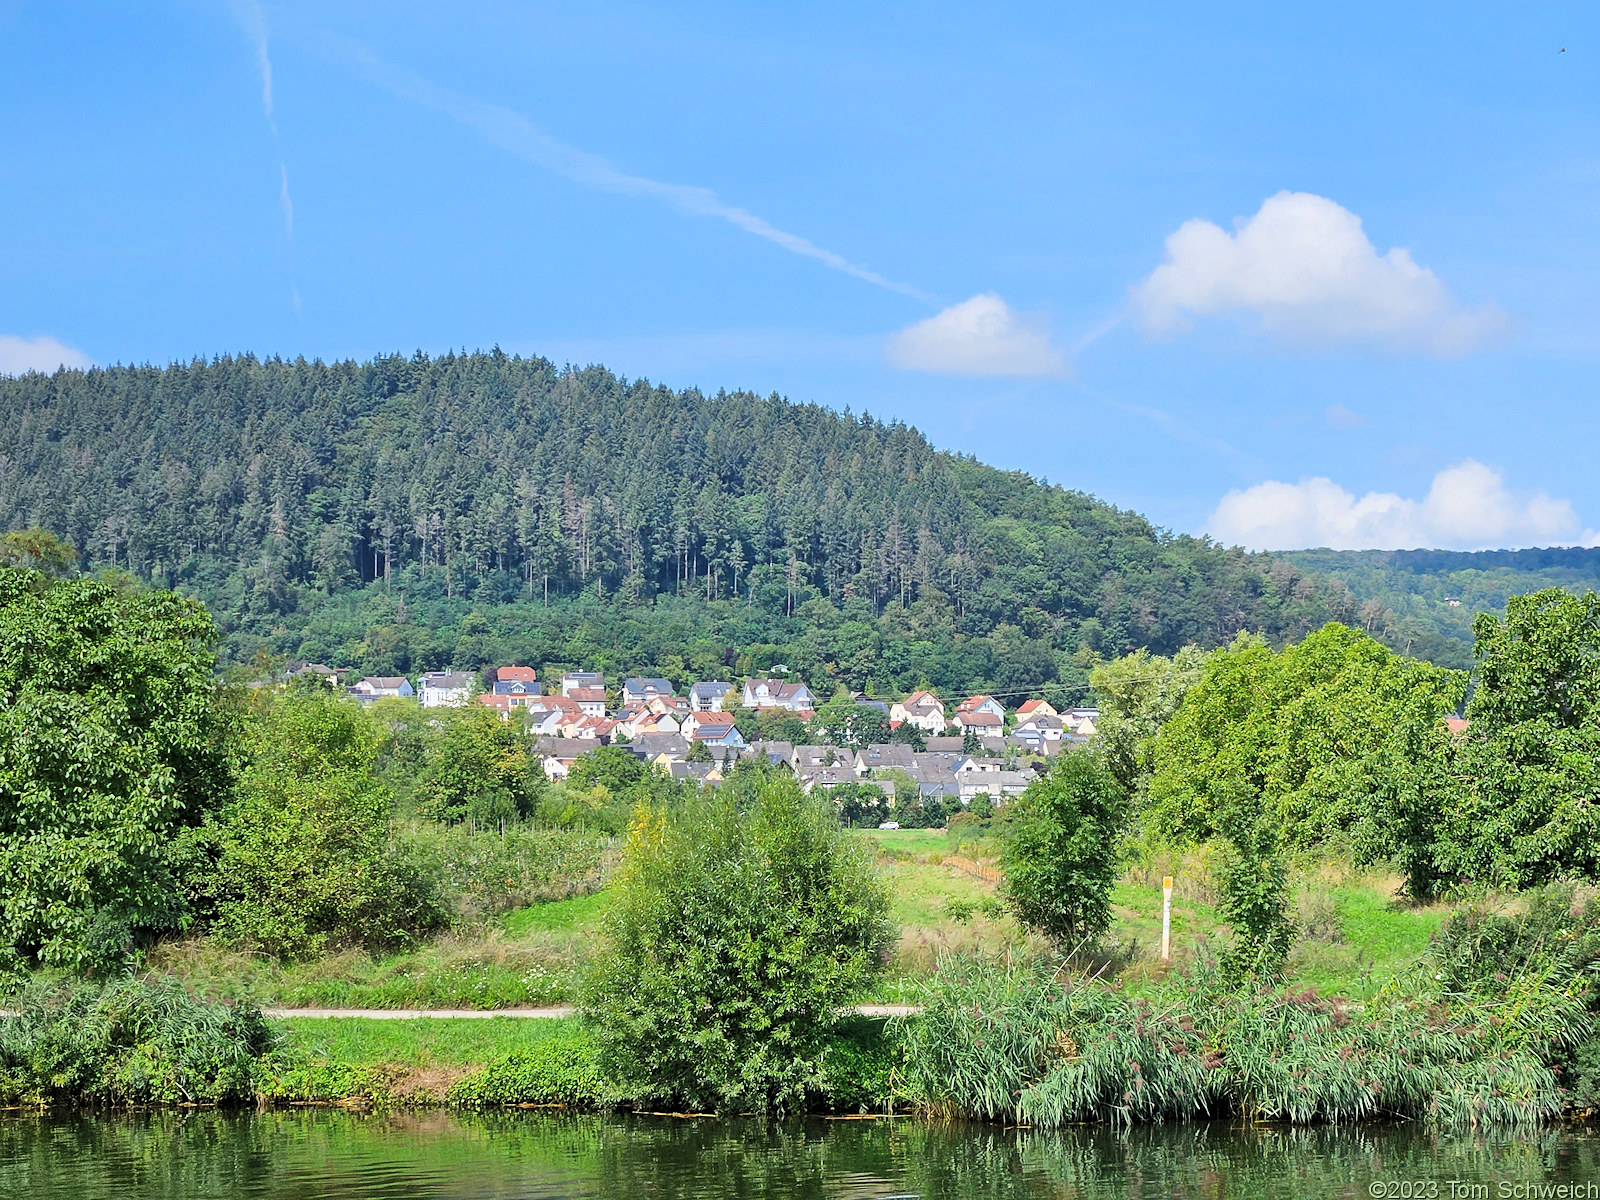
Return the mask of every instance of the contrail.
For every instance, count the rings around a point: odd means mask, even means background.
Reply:
[[[294,210],[286,163],[282,151],[281,139],[274,115],[273,74],[266,21],[258,0],[229,0],[229,6],[236,23],[252,42],[261,81],[263,113],[268,123],[279,159],[281,183],[279,201],[284,220],[286,241],[292,251],[294,227]],[[298,312],[301,306],[298,290],[291,281],[291,294],[294,309]]]
[[[912,286],[884,277],[798,235],[777,228],[750,211],[724,202],[711,188],[667,183],[621,171],[599,156],[568,146],[545,134],[519,113],[440,86],[403,68],[381,60],[363,45],[324,33],[326,47],[354,65],[364,78],[387,92],[442,113],[474,130],[486,142],[588,187],[607,192],[645,197],[661,201],[687,215],[720,218],[751,234],[873,285],[930,302],[934,298]]]

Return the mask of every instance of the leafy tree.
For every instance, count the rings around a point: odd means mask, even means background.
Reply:
[[[1164,724],[1150,751],[1149,816],[1154,831],[1170,837],[1204,839],[1217,832],[1218,813],[1245,788],[1292,844],[1311,845],[1334,831],[1350,829],[1371,815],[1374,786],[1412,729],[1435,729],[1442,747],[1442,717],[1458,707],[1466,684],[1464,675],[1400,657],[1361,632],[1333,623],[1278,653],[1255,639],[1242,639],[1208,657],[1201,680],[1189,688],[1176,714]]]
[[[424,814],[449,822],[469,820],[483,828],[520,819],[532,813],[543,783],[543,773],[529,752],[527,733],[488,709],[474,706],[447,714],[419,778],[418,793]]]
[[[1253,790],[1235,779],[1218,784],[1225,798],[1217,813],[1218,831],[1226,842],[1219,870],[1220,909],[1232,928],[1233,939],[1222,959],[1223,968],[1234,977],[1278,972],[1286,959],[1293,939],[1288,870],[1281,849],[1281,834],[1272,813],[1263,809]]]
[[[613,900],[604,920],[605,944],[585,988],[585,1015],[595,1029],[603,1067],[628,1093],[718,1111],[797,1110],[825,1081],[827,1037],[839,1021],[838,1010],[859,997],[882,970],[882,955],[893,938],[886,890],[876,875],[869,849],[841,831],[831,803],[803,795],[795,782],[774,773],[741,765],[717,794],[684,805],[641,805],[630,828]]]
[[[871,783],[853,782],[838,785],[828,790],[828,797],[838,808],[842,823],[853,828],[875,828],[889,817],[889,809],[886,795],[881,787]]]
[[[892,744],[905,744],[911,746],[914,751],[923,753],[926,749],[926,740],[922,731],[917,727],[907,722],[903,722],[889,734],[888,742]]]
[[[1001,861],[1009,903],[1021,921],[1066,944],[1103,935],[1110,923],[1110,894],[1118,873],[1129,812],[1128,795],[1095,752],[1086,750],[1059,755],[1048,774],[1035,781],[1010,807],[1002,828]]]
[[[212,623],[200,604],[171,594],[76,578],[38,590],[35,574],[0,569],[0,894],[0,970],[31,966],[104,967],[118,960],[139,930],[177,927],[186,920],[180,881],[193,840],[182,831],[198,824],[229,786],[221,712],[214,703]]]
[[[1146,649],[1094,667],[1089,678],[1099,702],[1100,716],[1096,724],[1096,737],[1105,755],[1107,766],[1131,796],[1142,796],[1151,773],[1150,752],[1157,734],[1178,710],[1187,692],[1201,679],[1209,652],[1193,644],[1180,649],[1170,658],[1152,654]]]
[[[217,931],[226,939],[256,946],[282,957],[303,957],[340,944],[375,948],[404,944],[416,933],[439,925],[444,918],[412,862],[393,844],[389,796],[376,775],[380,736],[354,702],[315,692],[287,693],[264,700],[263,709],[247,729],[251,761],[241,775],[237,796],[221,822],[221,854],[216,877]]]
[[[621,747],[603,746],[578,758],[574,764],[567,781],[570,788],[584,790],[597,786],[604,786],[615,795],[626,795],[649,783],[652,773],[651,767],[635,754]]]
[[[807,739],[819,739],[836,746],[854,749],[886,742],[889,734],[888,716],[873,706],[859,704],[847,694],[831,700],[819,709],[806,731]]]
[[[708,747],[704,741],[698,740],[692,740],[685,756],[685,761],[696,763],[708,763],[712,762],[712,756]]]
[[[1453,779],[1443,797],[1436,841],[1436,867],[1440,876],[1523,887],[1569,875],[1600,878],[1600,677],[1600,595],[1576,597],[1556,588],[1510,599],[1504,620],[1484,615],[1475,624],[1478,682],[1467,710],[1469,727],[1457,744]]]
[[[0,566],[28,570],[36,570],[46,575],[58,577],[70,573],[78,564],[78,554],[72,545],[44,529],[33,528],[25,531],[17,531],[0,534]]]

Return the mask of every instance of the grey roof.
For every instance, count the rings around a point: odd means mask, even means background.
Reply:
[[[716,763],[692,763],[681,761],[676,761],[668,764],[668,772],[673,779],[688,779],[703,780],[714,770],[718,768]]]
[[[790,767],[794,748],[790,742],[775,740],[751,742],[745,749],[747,755],[764,755],[772,764]]]
[[[691,685],[690,695],[711,698],[727,694],[734,690],[731,683],[716,681],[702,681]]]
[[[542,695],[542,684],[537,682],[514,680],[498,680],[494,682],[493,693],[497,695]]]
[[[624,748],[642,758],[649,759],[664,754],[679,756],[686,755],[690,742],[680,734],[666,733],[643,733],[634,737]]]
[[[821,745],[801,745],[794,747],[792,757],[797,769],[804,770],[824,766],[830,753],[834,756],[835,765],[851,760],[850,752],[837,747]]]
[[[629,677],[624,683],[623,688],[628,691],[640,693],[652,691],[660,695],[665,695],[669,696],[674,694],[674,686],[667,679],[644,677]]]
[[[941,775],[953,777],[954,770],[968,757],[958,752],[941,752],[916,753],[913,757],[913,770],[919,777],[927,775]]]
[[[959,753],[962,749],[964,739],[959,736],[954,737],[930,737],[925,740],[925,747],[928,752],[952,752]]]
[[[451,689],[471,686],[473,679],[473,674],[466,672],[435,671],[424,673],[421,678],[423,685]]]
[[[600,747],[602,743],[596,738],[565,738],[550,736],[540,736],[535,741],[535,751],[552,757],[569,758],[580,756]]]
[[[842,784],[855,782],[854,772],[848,766],[835,766],[833,767],[820,767],[805,774],[803,778],[814,786],[830,787]]]
[[[911,771],[915,765],[913,748],[907,743],[886,743],[867,746],[857,752],[856,761],[859,770],[872,770],[890,768],[897,768]]]

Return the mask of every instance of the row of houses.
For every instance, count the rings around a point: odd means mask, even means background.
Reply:
[[[981,793],[997,802],[1021,793],[1036,776],[1036,769],[1009,769],[1001,758],[966,754],[957,744],[919,752],[904,743],[874,745],[855,751],[820,745],[798,745],[781,741],[759,741],[724,748],[706,763],[688,760],[691,739],[675,734],[647,734],[625,745],[629,752],[674,778],[716,784],[739,762],[758,757],[792,772],[807,791],[820,789],[826,792],[849,783],[871,783],[884,793],[892,805],[917,798],[946,797],[969,803]],[[554,780],[564,779],[581,758],[604,744],[597,740],[541,737],[537,744],[547,775]],[[901,795],[908,779],[915,792]]]
[[[524,715],[536,736],[612,738],[619,729],[630,739],[651,733],[671,733],[725,747],[744,744],[728,713],[733,708],[786,711],[805,721],[815,715],[816,697],[804,683],[773,678],[750,679],[738,686],[726,681],[701,681],[680,697],[670,680],[635,676],[623,681],[613,710],[603,673],[568,671],[548,695],[533,668],[513,665],[496,669],[490,688],[475,693],[476,677],[466,672],[426,672],[415,687],[403,677],[365,677],[349,690],[364,703],[387,697],[415,697],[422,707],[458,707],[474,702],[493,708],[509,719],[515,712]],[[883,711],[891,731],[907,724],[927,737],[1000,738],[1029,752],[1046,752],[1057,743],[1083,740],[1093,735],[1099,711],[1092,708],[1057,709],[1041,698],[1029,698],[1012,714],[996,696],[981,694],[968,697],[951,710],[930,690],[920,690],[892,704],[858,695],[857,702]],[[337,677],[329,668],[310,663],[303,671]]]

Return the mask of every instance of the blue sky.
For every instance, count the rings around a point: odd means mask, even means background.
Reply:
[[[1596,367],[1600,362],[1600,32],[1591,5],[820,5],[422,3],[0,2],[0,100],[8,142],[0,161],[0,371],[69,362],[163,361],[226,352],[334,357],[495,345],[683,386],[748,388],[914,422],[940,445],[1091,491],[1172,527],[1254,545],[1519,545],[1595,541],[1600,524]]]

